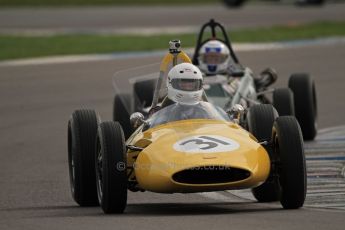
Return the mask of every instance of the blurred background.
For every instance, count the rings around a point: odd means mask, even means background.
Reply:
[[[191,47],[195,45],[196,34],[201,24],[213,18],[224,24],[231,33],[232,40],[236,42],[264,42],[285,41],[299,39],[310,39],[344,35],[344,10],[345,6],[341,0],[326,1],[322,0],[213,0],[178,0],[172,1],[150,0],[23,0],[0,0],[0,60],[14,59],[52,55],[110,53],[116,52],[143,51],[162,49],[166,48],[166,41],[173,37],[182,38],[184,47]]]
[[[0,0],[0,209],[0,229],[115,229],[223,229],[232,227],[238,229],[344,229],[345,191],[344,169],[345,165],[345,108],[344,77],[345,43],[345,1],[336,0],[184,0]],[[268,66],[277,69],[279,77],[274,87],[286,87],[289,76],[293,73],[308,73],[315,79],[318,101],[318,135],[314,141],[305,143],[307,156],[308,176],[308,192],[305,207],[299,210],[282,210],[278,203],[261,204],[249,199],[245,194],[232,194],[226,191],[203,194],[179,194],[129,193],[127,213],[120,216],[103,216],[100,207],[79,208],[74,202],[70,192],[67,159],[67,122],[74,110],[80,108],[96,109],[104,121],[112,119],[112,107],[114,96],[113,78],[123,77],[119,71],[159,62],[167,50],[169,40],[181,39],[183,48],[192,53],[201,26],[212,18],[221,22],[225,27],[234,45],[234,49],[242,64],[251,68],[256,75]]]

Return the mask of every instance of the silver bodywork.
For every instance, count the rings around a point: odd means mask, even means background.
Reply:
[[[249,68],[245,68],[243,77],[233,77],[225,75],[205,76],[204,79],[204,87],[208,100],[213,103],[227,111],[237,104],[241,105],[245,108],[249,107],[250,105],[260,103],[257,99],[257,93],[255,89],[253,73]]]

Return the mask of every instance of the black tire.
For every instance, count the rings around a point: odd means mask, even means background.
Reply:
[[[116,121],[120,123],[123,129],[125,138],[128,139],[132,133],[132,128],[130,122],[130,115],[133,111],[132,106],[132,98],[130,94],[118,94],[114,96],[113,111],[113,121]]]
[[[270,140],[272,135],[271,131],[275,120],[278,116],[277,112],[273,106],[268,104],[262,104],[258,105],[254,105],[250,107],[247,116],[247,120],[248,128],[249,132],[253,134],[258,140],[259,141]]]
[[[224,2],[226,6],[231,8],[232,7],[240,7],[244,4],[245,0],[223,0],[223,2]]]
[[[142,113],[143,112],[142,110],[143,108],[151,106],[153,100],[153,96],[155,89],[157,80],[155,79],[152,79],[148,80],[135,82],[133,87],[134,91],[135,105],[135,110]]]
[[[301,127],[303,135],[304,140],[313,140],[317,133],[317,100],[316,93],[315,84],[312,78],[307,74],[292,74],[289,80],[289,88],[293,91],[294,97],[295,111],[295,115]]]
[[[297,0],[296,3],[296,5],[301,6],[320,6],[324,4],[324,0]]]
[[[248,126],[249,132],[253,134],[260,142],[265,140],[267,141],[271,140],[273,123],[278,116],[277,112],[272,105],[264,104],[259,105],[255,105],[249,108],[247,119]],[[252,192],[255,198],[260,202],[271,202],[279,200],[279,187],[276,181],[272,180],[271,181],[267,181],[261,185],[257,187],[252,189]],[[265,146],[266,151],[269,153],[271,160],[272,160],[273,149],[269,146]]]
[[[124,136],[121,126],[118,122],[104,122],[99,125],[96,146],[95,162],[97,191],[98,199],[103,211],[108,214],[113,213],[123,213],[127,203],[127,165],[126,151]]]
[[[275,89],[273,93],[273,105],[278,112],[279,116],[289,116],[287,115],[295,116],[294,100],[294,96],[292,90],[288,88],[277,88],[279,89]]]
[[[324,4],[324,0],[307,0],[306,2],[311,5],[320,5]]]
[[[99,122],[97,114],[92,110],[76,110],[72,115],[72,116],[68,123],[68,160],[71,190],[73,199],[81,206],[93,206],[98,205],[97,193],[95,180],[94,159],[95,142],[96,138],[98,122]]]
[[[303,143],[303,139],[300,127],[295,117],[289,116],[283,116],[285,117],[280,117],[275,121],[272,134],[275,152],[278,158],[278,166],[276,166],[279,178],[280,190],[281,190],[280,201],[282,205],[285,209],[296,209],[302,207],[305,201],[307,185],[306,178],[306,167]]]

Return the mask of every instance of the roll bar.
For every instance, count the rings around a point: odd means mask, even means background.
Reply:
[[[192,63],[191,60],[187,54],[181,50],[181,44],[180,40],[173,40],[169,42],[169,51],[162,60],[160,67],[160,71],[159,76],[154,93],[153,99],[152,103],[151,108],[154,108],[158,103],[160,90],[164,81],[164,77],[170,63],[173,63],[173,67],[177,64],[179,59],[183,61],[181,62],[188,63]]]
[[[229,48],[231,57],[236,64],[239,64],[239,61],[232,47],[231,42],[229,38],[223,25],[217,22],[213,19],[211,19],[211,20],[203,25],[199,33],[197,43],[192,61],[193,65],[199,65],[198,61],[199,51],[202,46],[203,45],[207,42],[211,40],[217,40],[222,42]],[[209,27],[211,29],[211,33],[212,37],[207,39],[203,40],[203,36],[205,32],[205,29]],[[218,27],[223,35],[224,39],[224,40],[221,39],[217,37],[217,29]]]

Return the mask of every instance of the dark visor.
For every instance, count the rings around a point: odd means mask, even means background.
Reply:
[[[178,90],[189,91],[197,91],[202,89],[202,80],[200,79],[174,79],[172,80],[171,81],[172,87]]]

